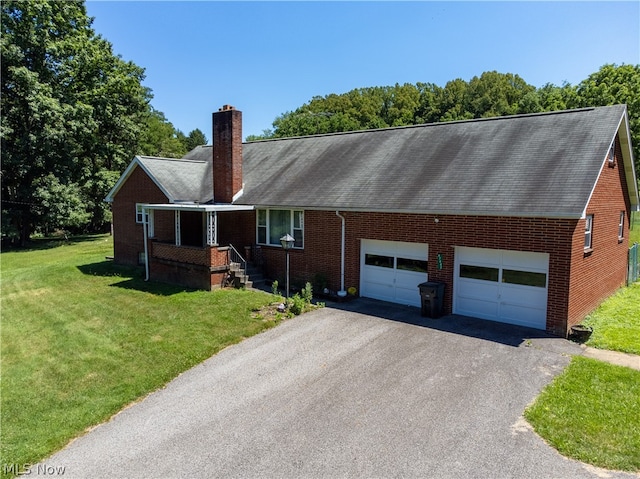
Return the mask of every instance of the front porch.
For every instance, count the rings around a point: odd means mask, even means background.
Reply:
[[[251,287],[251,280],[247,274],[248,265],[246,260],[232,244],[220,245],[218,241],[217,216],[219,212],[252,210],[252,206],[180,204],[143,204],[142,208],[144,219],[145,257],[146,279],[182,285],[191,288],[210,290],[229,285],[240,287]],[[168,230],[167,225],[155,224],[159,221],[166,223],[173,217],[173,234],[171,238],[160,232]],[[160,211],[173,212],[173,216],[166,214],[161,218]]]

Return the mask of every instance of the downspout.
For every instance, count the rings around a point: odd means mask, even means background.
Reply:
[[[142,209],[143,219],[143,236],[144,248],[145,270],[145,281],[149,281],[149,272],[148,249],[147,240],[148,230],[147,232],[148,213],[147,209],[143,207]]]
[[[344,284],[345,276],[345,217],[341,215],[337,209],[335,214],[340,218],[342,222],[341,235],[341,290],[337,293],[339,297],[344,297],[348,294],[345,290],[345,282]]]

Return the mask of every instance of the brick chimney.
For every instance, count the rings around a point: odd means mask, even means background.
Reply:
[[[229,105],[225,105],[212,115],[213,129],[213,184],[214,202],[219,203],[232,203],[234,195],[241,191],[242,187],[242,112]]]

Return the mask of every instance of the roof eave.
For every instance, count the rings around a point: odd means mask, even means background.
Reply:
[[[334,211],[347,212],[370,213],[411,214],[443,216],[473,216],[496,217],[544,218],[567,219],[581,219],[581,212],[573,212],[559,211],[551,212],[535,211],[529,212],[509,211],[493,212],[473,210],[433,210],[401,209],[361,208],[335,206],[325,205],[327,206],[277,205],[255,204],[254,209],[292,209],[308,211]]]

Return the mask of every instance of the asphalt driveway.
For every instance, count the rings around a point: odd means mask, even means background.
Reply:
[[[64,478],[284,477],[557,478],[630,478],[636,475],[601,470],[562,457],[531,431],[522,417],[523,410],[568,363],[572,354],[581,354],[580,347],[563,339],[547,337],[543,332],[454,316],[433,320],[420,318],[419,310],[361,299],[338,308],[328,307],[282,323],[278,327],[229,348],[175,379],[168,385],[77,440],[41,464],[31,468],[32,475],[53,476],[52,471],[64,468]]]

